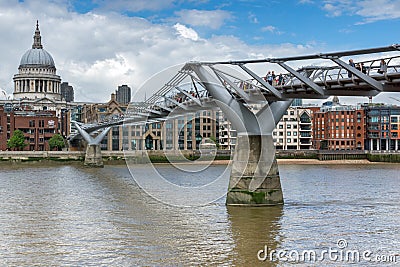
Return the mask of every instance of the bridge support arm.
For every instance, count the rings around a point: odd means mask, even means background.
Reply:
[[[84,165],[90,167],[102,167],[104,166],[102,157],[100,144],[101,142],[108,133],[111,128],[110,126],[106,128],[94,138],[88,134],[85,130],[80,127],[78,123],[75,123],[75,126],[81,135],[87,143]]]
[[[324,95],[325,95],[323,88],[322,88],[316,84],[311,80],[309,78],[302,75],[298,72],[296,71],[286,64],[282,62],[278,62],[279,65],[283,68],[290,72],[292,74],[298,79],[314,90],[314,91],[323,96]]]
[[[266,105],[256,114],[251,111],[242,103],[235,99],[217,79],[208,72],[205,66],[197,65],[192,65],[193,70],[216,101],[216,104],[220,107],[224,114],[231,122],[238,133],[235,150],[233,157],[232,167],[226,201],[227,205],[259,206],[272,205],[279,205],[283,204],[283,197],[278,168],[275,156],[275,149],[272,136],[272,132],[276,124],[280,119],[290,104],[291,100],[275,102]]]

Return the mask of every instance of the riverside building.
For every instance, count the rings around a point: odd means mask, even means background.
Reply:
[[[313,113],[313,145],[315,149],[330,150],[364,150],[365,128],[365,121],[364,110],[353,106],[341,105],[338,98],[334,97],[333,101],[326,102],[318,111]]]
[[[7,142],[12,136],[15,130],[18,129],[24,133],[26,146],[23,150],[38,151],[49,150],[48,142],[51,137],[58,132],[58,119],[54,111],[45,111],[23,110],[14,110],[8,107],[5,108],[0,106],[0,150],[7,150]]]

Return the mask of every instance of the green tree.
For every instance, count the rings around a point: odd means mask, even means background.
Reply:
[[[18,129],[16,130],[15,130],[12,136],[7,142],[7,147],[11,149],[21,150],[25,148],[28,144],[25,143],[25,137],[22,131]]]
[[[50,150],[54,150],[52,149],[57,148],[57,150],[60,150],[65,147],[65,141],[63,137],[59,134],[54,134],[49,140],[49,144]]]

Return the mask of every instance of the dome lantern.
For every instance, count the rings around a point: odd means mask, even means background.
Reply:
[[[32,38],[34,38],[34,42],[32,46],[32,49],[42,49],[43,47],[41,43],[41,37],[39,28],[38,19],[37,21],[36,28],[34,37]]]

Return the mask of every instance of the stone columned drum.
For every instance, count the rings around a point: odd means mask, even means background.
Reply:
[[[56,73],[56,69],[54,61],[50,53],[43,49],[41,42],[41,37],[38,23],[37,21],[34,37],[33,36],[34,41],[31,49],[25,52],[21,59],[19,67],[19,73],[14,75],[14,99],[33,99],[48,98],[52,100],[61,100],[61,94],[60,90],[61,78]]]

